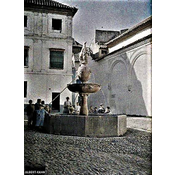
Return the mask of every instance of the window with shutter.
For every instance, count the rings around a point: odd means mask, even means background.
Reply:
[[[54,49],[50,49],[50,68],[53,69],[63,69],[64,67],[64,50]]]

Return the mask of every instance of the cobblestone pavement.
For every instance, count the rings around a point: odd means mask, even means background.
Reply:
[[[25,129],[24,140],[24,160],[26,166],[32,166],[36,167],[45,166],[47,175],[147,175],[151,174],[151,159],[152,155],[151,144],[151,133],[130,129],[128,129],[127,133],[122,137],[94,138],[84,137],[66,136],[47,134]]]

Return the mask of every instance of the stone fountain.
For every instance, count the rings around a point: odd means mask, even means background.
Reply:
[[[80,65],[77,71],[77,75],[79,79],[82,83],[78,84],[79,83],[69,84],[67,85],[68,89],[72,92],[77,93],[81,96],[82,100],[82,102],[79,115],[72,115],[68,114],[68,115],[59,114],[48,116],[45,117],[44,128],[47,133],[62,135],[79,136],[80,136],[87,137],[85,136],[94,137],[104,137],[121,136],[125,134],[127,130],[126,125],[126,115],[108,114],[93,114],[89,115],[88,112],[87,100],[89,94],[97,92],[101,89],[101,85],[94,83],[88,83],[86,82],[90,79],[91,73],[91,71],[88,65],[88,51],[86,47],[86,42],[85,42],[79,56]]]
[[[80,115],[87,115],[88,117],[88,111],[87,100],[88,96],[90,93],[94,93],[100,90],[101,88],[102,87],[98,84],[94,83],[85,83],[90,79],[91,73],[91,71],[88,65],[88,51],[86,46],[86,42],[85,42],[79,56],[80,65],[77,71],[77,73],[79,80],[83,83],[79,84],[68,84],[67,86],[70,91],[75,93],[79,93],[80,97],[82,98],[82,102],[80,110]]]

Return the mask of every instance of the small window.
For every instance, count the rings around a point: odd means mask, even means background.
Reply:
[[[25,46],[24,49],[24,66],[28,66],[28,62],[29,52],[29,47]]]
[[[64,65],[64,50],[61,50],[57,49],[59,50],[51,49],[50,50],[50,68],[55,69],[63,69]]]
[[[62,27],[62,20],[58,19],[52,19],[52,30],[59,30],[61,33]]]
[[[24,81],[24,98],[28,97],[27,96],[27,81]]]
[[[24,27],[27,27],[27,16],[24,16]]]

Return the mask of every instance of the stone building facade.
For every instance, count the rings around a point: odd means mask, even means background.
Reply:
[[[77,9],[51,0],[24,0],[24,89],[24,104],[28,103],[29,99],[33,99],[34,104],[38,98],[43,99],[47,105],[72,81],[72,48],[73,44],[72,33],[72,21],[73,17],[77,11]],[[66,89],[52,104],[53,110],[62,111],[62,106],[67,96],[71,97],[72,96],[70,91]]]
[[[107,53],[104,55],[100,55],[90,60],[90,65],[92,72],[92,76],[90,81],[98,83],[102,85],[102,90],[96,93],[89,96],[89,105],[98,106],[102,103],[106,106],[110,106],[113,113],[122,114],[144,116],[152,116],[151,110],[151,81],[152,83],[151,76],[152,72],[151,68],[152,53],[151,55],[152,39],[152,17],[148,17],[148,18],[107,42],[102,44],[107,48]]]

